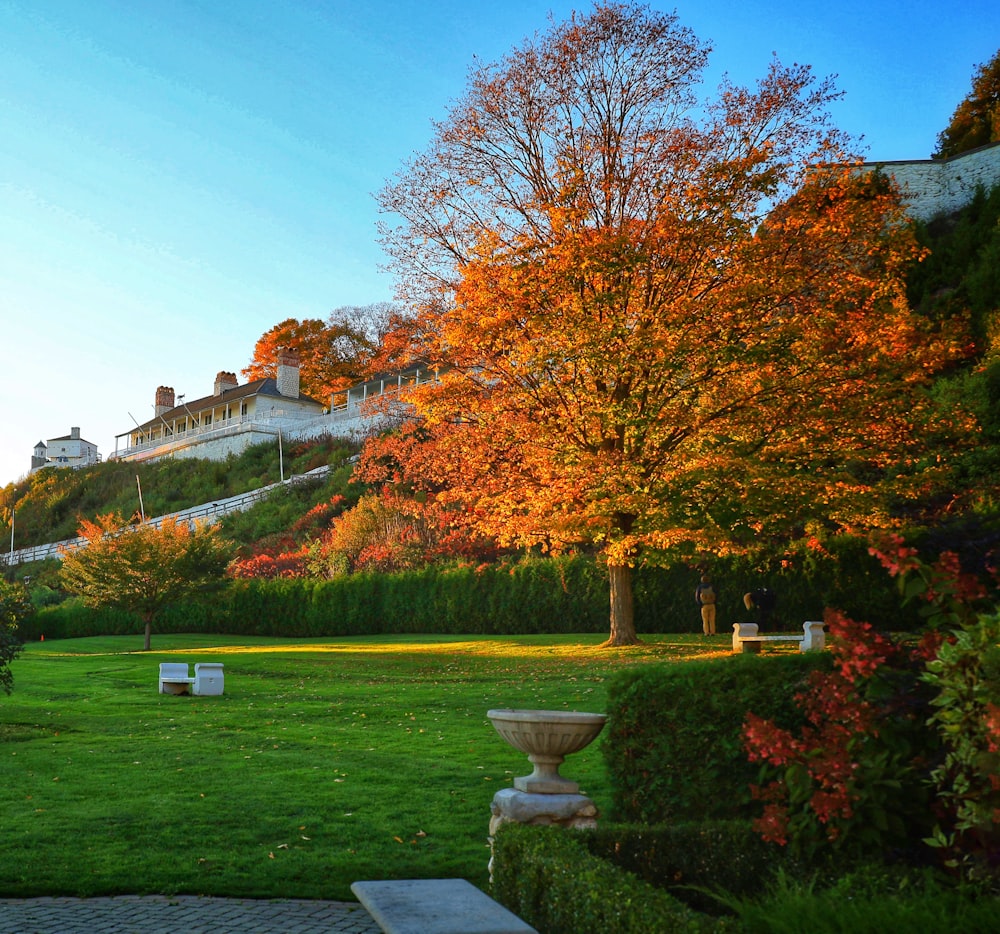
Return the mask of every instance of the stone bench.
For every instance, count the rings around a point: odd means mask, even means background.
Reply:
[[[161,663],[159,667],[159,694],[189,694],[196,679],[189,677],[189,667],[187,663]]]
[[[159,667],[159,693],[177,695],[194,693],[196,695],[222,695],[224,686],[223,663],[199,663],[195,665],[195,677],[189,677],[189,667],[187,663],[161,663]]]
[[[201,696],[217,696],[223,694],[224,686],[223,663],[196,663],[194,667],[195,671],[194,686],[194,694]]]
[[[539,934],[536,930],[466,880],[460,879],[428,879],[419,880],[358,881],[352,884],[350,888],[385,934]]]
[[[803,624],[803,634],[790,633],[762,635],[758,633],[758,625],[754,623],[733,623],[733,653],[759,653],[763,644],[767,642],[800,642],[800,652],[822,650],[825,646],[825,631],[823,622],[815,621],[808,621]]]

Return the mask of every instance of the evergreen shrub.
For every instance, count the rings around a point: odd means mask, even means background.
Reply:
[[[47,639],[60,638],[78,638],[101,635],[128,635],[142,632],[143,625],[137,615],[109,607],[95,608],[86,606],[81,597],[72,597],[57,605],[44,607],[35,614],[28,625],[22,628],[22,637],[26,641],[36,641],[43,636]]]
[[[654,825],[607,823],[602,821],[596,829],[581,831],[580,838],[592,855],[612,862],[620,868],[669,893],[695,909],[712,913],[721,912],[721,902],[710,893],[718,891],[741,897],[757,896],[772,882],[779,872],[794,873],[798,870],[791,860],[786,848],[764,841],[748,821],[707,821]]]
[[[649,824],[697,820],[750,819],[760,808],[752,799],[749,786],[759,780],[759,768],[749,763],[743,744],[743,723],[748,710],[793,729],[801,726],[803,714],[792,698],[801,690],[810,671],[830,668],[829,653],[738,655],[723,660],[689,661],[682,665],[654,665],[628,668],[616,673],[609,683],[608,716],[602,747],[612,787],[613,820]]]
[[[804,621],[822,619],[825,608],[834,608],[854,619],[883,619],[893,631],[915,631],[922,625],[917,608],[905,605],[877,558],[869,553],[869,541],[861,538],[845,536],[826,541],[822,548],[806,549],[764,561],[747,555],[724,556],[705,563],[717,594],[718,631],[731,631],[731,623],[754,620],[744,607],[743,595],[765,584],[776,594],[777,603],[770,628],[775,631],[800,632]],[[697,620],[697,629],[701,627],[692,597],[698,578],[687,570],[684,587],[675,582],[673,590],[682,589],[685,600],[685,618]]]
[[[479,565],[439,564],[390,574],[369,572],[330,578],[235,579],[202,600],[169,608],[158,626],[161,631],[190,631],[311,638],[402,633],[504,635],[543,633],[605,633],[608,627],[609,603],[607,570],[591,556],[575,555]],[[900,596],[861,542],[843,542],[834,551],[799,559],[765,578],[749,558],[730,557],[713,562],[711,571],[719,596],[718,632],[726,633],[734,622],[748,619],[741,596],[765,580],[779,594],[774,628],[799,631],[804,620],[822,618],[824,607],[833,606],[857,618],[890,619],[893,630],[911,630],[919,622],[915,608],[901,609]],[[666,567],[639,567],[633,575],[637,632],[668,633],[701,632],[701,621],[692,597],[700,572],[686,563]],[[72,635],[114,634],[98,630],[104,619],[119,633],[127,624],[120,619],[72,604],[45,607],[39,623],[49,633]]]
[[[736,920],[710,917],[693,910],[663,891],[589,852],[578,834],[555,827],[540,827],[513,823],[500,826],[494,838],[492,895],[500,902],[528,923],[547,934],[648,934],[655,931],[690,932],[739,930]]]

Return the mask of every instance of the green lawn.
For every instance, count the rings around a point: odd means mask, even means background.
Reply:
[[[15,693],[0,697],[0,811],[3,815],[5,870],[0,877],[0,895],[148,893],[349,899],[349,883],[361,879],[457,876],[485,885],[489,810],[493,793],[531,770],[526,758],[501,741],[484,714],[493,706],[605,711],[607,676],[624,665],[728,654],[728,636],[648,636],[645,646],[629,650],[598,649],[599,636],[495,638],[397,637],[311,642],[190,635],[154,636],[152,653],[142,653],[140,637],[107,637],[31,644],[14,664]],[[175,697],[156,693],[160,661],[223,661],[226,691],[222,697]],[[570,758],[562,770],[606,811],[610,799],[598,742]]]

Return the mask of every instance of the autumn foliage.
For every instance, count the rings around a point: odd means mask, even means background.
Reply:
[[[234,560],[229,569],[230,575],[237,578],[310,577],[327,578],[362,571],[390,572],[417,568],[439,560],[475,562],[496,559],[498,551],[492,541],[475,537],[459,522],[435,506],[434,501],[420,501],[387,488],[363,494],[351,508],[343,508],[344,498],[339,495],[315,507],[286,535],[258,547],[254,554]],[[295,533],[309,532],[303,539]]]
[[[347,324],[311,319],[300,320],[289,318],[272,327],[257,340],[250,364],[241,371],[245,378],[251,380],[276,376],[277,351],[282,347],[294,350],[300,358],[300,389],[304,394],[323,402],[328,402],[332,394],[345,389],[361,378],[373,349],[372,342],[357,329]]]
[[[951,553],[928,565],[897,538],[890,538],[878,553],[886,567],[898,577],[902,591],[922,603],[930,626],[918,642],[902,642],[834,612],[828,615],[834,670],[812,674],[809,688],[797,697],[806,716],[806,726],[796,734],[749,713],[744,736],[751,760],[766,763],[771,780],[755,790],[764,807],[756,824],[765,839],[811,853],[826,847],[877,856],[892,852],[914,858],[925,844],[939,855],[941,863],[969,879],[995,877],[1000,865],[1000,701],[1000,617],[982,609],[987,590],[982,582],[963,572]]]
[[[681,542],[707,550],[745,546],[770,534],[799,534],[811,523],[834,531],[887,523],[886,498],[920,495],[915,468],[931,414],[922,393],[933,372],[963,351],[960,340],[932,331],[907,308],[903,288],[904,271],[920,256],[891,184],[856,173],[845,140],[829,123],[826,107],[837,95],[829,81],[816,82],[807,67],[772,65],[754,89],[724,83],[696,119],[693,93],[709,52],[674,17],[637,6],[608,3],[553,27],[497,64],[480,66],[433,142],[382,194],[382,205],[405,220],[385,235],[405,294],[419,310],[408,334],[411,355],[439,368],[441,379],[407,393],[418,417],[398,434],[370,443],[362,470],[370,481],[403,481],[464,516],[471,527],[506,544],[553,550],[579,546],[597,549],[610,570],[612,643],[634,642],[630,568]]]
[[[167,516],[157,524],[127,525],[119,515],[111,513],[80,522],[79,534],[86,544],[63,552],[60,576],[66,589],[83,596],[88,605],[117,607],[137,614],[145,624],[144,648],[149,651],[152,625],[158,613],[167,605],[221,580],[231,555],[229,545],[217,536],[217,527],[191,524]]]
[[[1000,141],[1000,51],[988,62],[978,66],[974,74],[970,92],[956,109],[948,126],[939,136],[937,152],[933,155],[938,158],[952,157],[984,145]]]

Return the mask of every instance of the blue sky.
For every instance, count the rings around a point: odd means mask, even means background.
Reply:
[[[284,318],[324,318],[336,307],[391,299],[393,289],[374,230],[378,215],[373,195],[411,154],[425,149],[450,100],[460,96],[473,57],[492,62],[533,32],[590,4],[548,0],[397,2],[391,0],[0,0],[0,487],[27,473],[34,443],[79,429],[108,458],[116,435],[151,417],[155,390],[162,383],[191,399],[210,394],[216,372],[246,367],[258,336]],[[819,76],[834,74],[847,98],[833,110],[839,127],[860,137],[871,160],[926,158],[971,83],[972,71],[1000,48],[1000,5],[995,0],[824,2],[677,0],[679,19],[714,46],[706,95],[724,71],[743,84],[762,76],[774,52],[782,62],[811,64]]]

